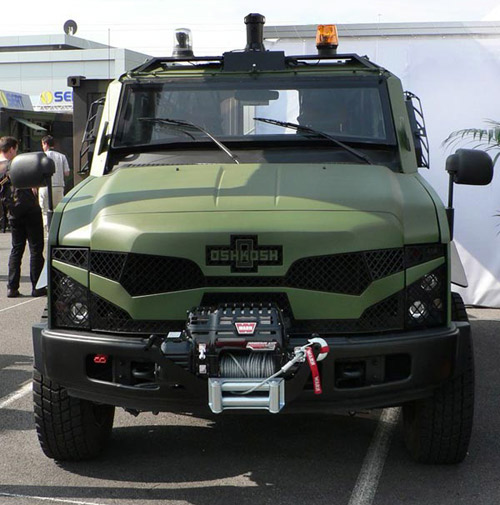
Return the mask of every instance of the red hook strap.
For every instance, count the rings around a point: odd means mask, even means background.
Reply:
[[[310,346],[305,349],[307,361],[310,368],[313,382],[314,393],[317,395],[322,394],[322,390],[320,377],[318,368],[316,360],[313,352]]]

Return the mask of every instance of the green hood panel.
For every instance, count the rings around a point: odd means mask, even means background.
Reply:
[[[187,251],[197,244],[226,243],[228,234],[258,234],[261,244],[286,243],[289,236],[290,247],[300,250],[299,257],[313,253],[320,254],[401,246],[405,243],[437,242],[440,237],[434,203],[417,179],[416,174],[397,174],[382,166],[339,164],[300,165],[296,164],[243,165],[228,164],[224,165],[160,166],[123,168],[109,175],[95,178],[72,195],[64,210],[59,230],[59,244],[71,246],[89,246],[94,249],[139,252],[150,254],[173,254],[189,258]],[[306,236],[299,246],[296,241],[299,234]]]

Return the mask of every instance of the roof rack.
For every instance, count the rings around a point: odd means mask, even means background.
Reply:
[[[188,57],[155,57],[145,62],[141,65],[131,70],[126,74],[131,75],[152,72],[159,69],[167,70],[169,64],[175,65],[189,64],[195,67],[198,66],[217,65],[224,66],[224,59],[231,57],[231,61],[237,59],[239,54],[244,58],[251,58],[253,54],[260,59],[266,56],[272,57],[285,54],[281,52],[265,51],[267,52],[232,52],[226,53],[222,56]],[[353,53],[323,56],[317,55],[306,55],[284,56],[284,67],[293,67],[303,63],[307,65],[307,62],[316,62],[320,64],[350,65],[367,70],[381,70],[381,67],[369,61],[367,57],[358,55]]]
[[[360,56],[354,53],[348,53],[344,54],[337,54],[325,56],[313,55],[304,55],[286,56],[286,62],[288,65],[295,64],[302,62],[312,61],[324,63],[333,63],[339,65],[354,65],[364,69],[379,70],[383,68],[369,60],[367,56]]]
[[[148,60],[138,67],[132,69],[127,73],[139,73],[150,72],[160,67],[164,67],[169,64],[191,63],[195,66],[203,64],[211,64],[215,63],[222,64],[223,60],[222,56],[191,57],[171,57],[155,57]]]

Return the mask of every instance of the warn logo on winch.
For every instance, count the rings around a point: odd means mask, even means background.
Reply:
[[[235,326],[239,335],[253,335],[255,331],[257,324],[256,322],[236,322]]]
[[[258,237],[255,235],[232,235],[230,241],[230,245],[214,245],[206,247],[206,264],[209,266],[231,266],[231,272],[257,272],[259,266],[283,265],[283,250],[282,246],[274,245],[258,245]]]

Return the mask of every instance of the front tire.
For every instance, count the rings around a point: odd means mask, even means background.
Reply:
[[[474,365],[472,343],[469,339],[465,351],[465,369],[462,374],[448,381],[436,389],[431,397],[411,402],[403,406],[403,426],[406,446],[412,456],[417,462],[431,464],[458,464],[466,457],[472,430],[474,407]],[[468,321],[466,310],[460,295],[452,292],[452,321]]]
[[[35,421],[38,438],[43,452],[48,457],[60,461],[76,461],[94,458],[102,452],[111,434],[114,417],[114,406],[98,404],[69,396],[65,388],[47,379],[35,369],[33,380],[33,389]]]

